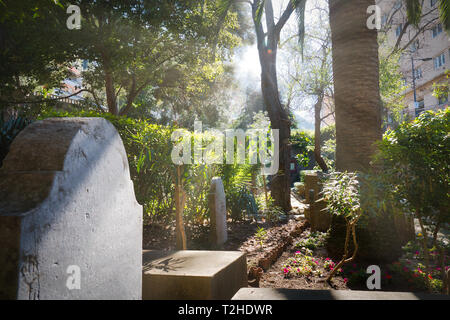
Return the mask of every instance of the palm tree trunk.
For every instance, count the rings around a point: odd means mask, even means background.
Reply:
[[[369,16],[366,12],[368,6],[375,4],[375,0],[330,0],[330,22],[332,34],[332,45],[333,67],[335,95],[336,131],[336,169],[340,171],[367,171],[370,167],[371,158],[375,150],[374,142],[381,139],[381,103],[379,91],[379,69],[377,31],[368,29],[366,25]]]

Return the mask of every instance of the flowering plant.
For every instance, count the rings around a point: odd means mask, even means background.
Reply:
[[[286,262],[282,267],[282,270],[285,277],[296,275],[301,276],[306,275],[304,276],[313,275],[321,275],[319,268],[318,270],[319,261],[311,255],[311,250],[305,254],[299,251],[295,253],[294,257],[288,258]]]

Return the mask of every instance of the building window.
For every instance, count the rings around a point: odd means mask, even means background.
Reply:
[[[417,40],[413,43],[412,43],[410,47],[411,51],[412,52],[416,52],[419,48],[419,40]]]
[[[402,26],[403,28],[402,24],[399,24],[396,29],[396,36],[399,37],[402,31]]]
[[[402,7],[402,0],[397,0],[394,5],[394,9],[398,9]]]
[[[383,14],[381,22],[383,26],[387,23],[388,18],[388,14]]]
[[[432,38],[433,38],[437,37],[441,32],[442,34],[443,29],[442,28],[442,24],[440,23],[438,24],[432,28]]]
[[[292,163],[291,161],[290,166],[290,170],[293,171],[295,170],[295,163]]]
[[[443,52],[442,54],[434,58],[434,67],[436,70],[445,65],[445,55]]]
[[[423,99],[418,101],[417,100],[415,107],[417,109],[424,109],[424,101]]]
[[[424,101],[423,99],[418,101],[417,100],[415,107],[415,117],[418,117],[424,110]]]
[[[423,76],[422,70],[419,66],[419,68],[416,68],[414,71],[414,75],[416,80],[419,79],[421,79]]]

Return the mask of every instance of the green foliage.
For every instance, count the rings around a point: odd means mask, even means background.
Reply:
[[[58,86],[67,74],[68,63],[74,60],[75,54],[74,48],[68,43],[67,39],[71,31],[66,28],[65,20],[68,16],[65,11],[65,7],[58,5],[53,1],[37,0],[32,2],[24,0],[3,0],[0,5],[0,25],[1,35],[0,58],[0,99],[7,102],[21,100],[32,92],[38,85],[45,85],[49,87]]]
[[[258,212],[258,206],[253,194],[250,190],[252,187],[252,176],[256,174],[259,168],[257,165],[231,165],[227,164],[222,166],[221,173],[223,180],[227,204],[227,209],[233,221],[241,221],[245,216],[256,215]]]
[[[344,253],[344,243],[349,222],[356,219],[357,223],[355,227],[358,246],[358,250],[357,255],[358,259],[374,262],[387,261],[393,261],[401,255],[401,243],[398,235],[396,231],[392,211],[386,211],[380,208],[370,215],[372,209],[367,204],[366,177],[361,175],[357,178],[356,174],[334,173],[332,175],[333,179],[324,185],[324,198],[332,202],[327,204],[327,209],[333,214],[330,228],[326,243],[327,249],[330,255],[336,258],[340,258]],[[354,250],[354,244],[352,240],[348,243],[350,251]],[[364,210],[364,214],[360,213]]]
[[[21,117],[14,117],[6,121],[4,119],[2,114],[0,112],[0,168],[2,165],[2,163],[8,152],[10,146],[14,139],[27,125],[31,123],[31,121],[25,118]]]
[[[321,232],[315,231],[317,232],[312,232],[308,237],[301,240],[295,244],[295,247],[299,249],[300,251],[305,252],[305,248],[306,249],[314,250],[319,247],[323,247],[325,244],[327,233]]]
[[[383,181],[389,186],[396,203],[399,207],[416,213],[431,220],[436,225],[439,221],[448,223],[450,221],[449,204],[450,196],[448,192],[449,182],[449,174],[448,159],[450,159],[450,141],[449,137],[450,127],[450,109],[435,112],[429,111],[423,113],[412,122],[402,124],[394,131],[390,130],[386,132],[379,146],[379,152],[376,158],[383,169],[382,174]]]
[[[83,84],[87,98],[98,106],[106,106],[112,114],[130,114],[136,117],[148,115],[151,111],[162,114],[160,123],[177,120],[179,125],[187,126],[192,124],[194,112],[204,122],[215,124],[222,115],[218,110],[227,105],[229,97],[224,91],[231,86],[232,69],[223,62],[229,59],[235,46],[239,44],[243,30],[239,30],[238,12],[230,10],[224,14],[217,1],[204,1],[202,5],[193,0],[103,1],[51,1],[3,0],[0,16],[0,28],[2,36],[0,76],[0,100],[13,104],[25,101],[35,100],[31,94],[42,87],[49,89],[61,87],[61,81],[69,76],[69,68],[75,61],[86,60],[91,62],[88,69],[82,71]],[[81,30],[69,30],[66,26],[66,9],[70,4],[79,6],[81,13]]]
[[[439,83],[433,83],[433,93],[432,95],[439,100],[440,99],[444,98],[448,98],[448,97],[450,90],[450,70],[447,69],[445,72],[445,79],[443,82]]]
[[[173,163],[171,157],[172,146],[171,135],[175,127],[171,127],[151,124],[144,120],[115,116],[108,113],[100,113],[93,111],[51,111],[45,110],[41,113],[40,118],[57,117],[103,117],[110,121],[117,129],[123,141],[128,156],[131,177],[134,183],[136,198],[144,207],[144,223],[159,222],[171,222],[174,217],[174,184],[176,172],[176,167]],[[183,189],[186,193],[186,201],[184,212],[186,221],[197,224],[202,224],[209,218],[208,197],[211,179],[215,176],[221,176],[223,180],[227,202],[227,210],[233,220],[241,220],[247,215],[256,215],[258,211],[258,206],[250,189],[253,175],[260,169],[255,165],[216,165],[194,164],[182,166]],[[207,133],[203,133],[204,137],[208,138]]]
[[[380,93],[384,109],[393,117],[396,122],[400,122],[402,112],[406,106],[404,102],[404,92],[406,88],[404,81],[403,75],[400,69],[400,64],[399,62],[401,55],[400,51],[387,57],[381,54],[380,57],[379,71],[380,79]]]
[[[284,214],[284,211],[279,207],[275,205],[275,201],[274,200],[271,196],[269,192],[267,195],[267,202],[266,200],[266,196],[264,192],[260,194],[259,194],[257,198],[258,207],[259,207],[262,214],[267,221],[271,223],[277,222],[280,220],[280,216]]]
[[[262,249],[263,246],[263,242],[266,240],[267,236],[267,230],[266,230],[262,227],[258,227],[256,234],[255,232],[255,237],[257,241],[259,241],[261,249]]]
[[[227,208],[230,213],[230,216],[233,221],[238,221],[242,220],[245,216],[254,215],[258,214],[258,209],[257,204],[253,195],[246,186],[231,186],[226,190],[227,204]]]
[[[342,216],[347,220],[358,218],[361,212],[360,203],[360,189],[356,173],[339,173],[337,172],[332,174],[328,182],[325,183],[322,190],[322,194],[327,203],[327,209],[332,215]]]
[[[307,132],[303,131],[296,130],[291,133],[290,143],[291,141],[291,147],[295,155],[298,162],[301,167],[308,167],[310,160],[311,152],[313,149],[313,138]]]

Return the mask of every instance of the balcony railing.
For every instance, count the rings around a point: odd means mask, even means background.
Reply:
[[[448,101],[447,103],[434,105],[430,106],[426,106],[423,108],[407,109],[403,111],[403,116],[406,121],[406,118],[413,119],[414,119],[419,116],[419,115],[425,111],[431,110],[435,111],[440,110],[442,110],[448,107],[449,105]]]

